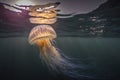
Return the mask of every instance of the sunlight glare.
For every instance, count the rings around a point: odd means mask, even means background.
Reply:
[[[35,3],[29,0],[18,0],[16,3],[16,4],[21,5],[35,5]]]

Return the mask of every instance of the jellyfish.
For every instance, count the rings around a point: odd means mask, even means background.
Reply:
[[[76,65],[71,62],[69,57],[68,57],[62,53],[61,53],[60,49],[58,49],[54,43],[54,39],[57,37],[56,33],[53,28],[49,25],[39,25],[35,27],[31,30],[31,31],[29,35],[29,39],[28,39],[30,44],[33,45],[33,44],[37,45],[40,51],[40,56],[41,60],[45,63],[50,71],[54,71],[55,73],[62,74],[69,77],[74,78],[78,78],[80,76],[76,69],[80,66],[78,66]]]

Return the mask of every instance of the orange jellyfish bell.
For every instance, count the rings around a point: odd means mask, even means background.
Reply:
[[[54,40],[52,39],[56,38],[56,33],[53,28],[49,25],[39,25],[35,27],[31,30],[31,31],[29,35],[29,42],[30,44],[34,44],[38,42],[46,39],[49,40]]]

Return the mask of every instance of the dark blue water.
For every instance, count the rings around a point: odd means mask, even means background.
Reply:
[[[119,80],[120,68],[120,38],[89,38],[71,37],[60,37],[56,39],[56,44],[64,53],[65,54],[71,57],[76,61],[74,62],[85,66],[84,70],[80,70],[80,73],[86,75],[95,77],[95,80]],[[0,75],[2,76],[3,80],[44,80],[55,80],[60,79],[60,76],[54,77],[48,70],[46,66],[42,64],[41,60],[39,57],[39,52],[38,48],[34,45],[30,45],[25,37],[19,37],[15,38],[0,38]],[[62,80],[66,80],[68,79],[64,79]]]

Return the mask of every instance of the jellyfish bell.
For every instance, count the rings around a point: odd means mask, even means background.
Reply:
[[[40,43],[40,41],[48,40],[52,40],[56,38],[56,33],[53,28],[49,25],[39,25],[35,27],[34,27],[31,31],[29,35],[29,43],[31,44],[35,44]]]

